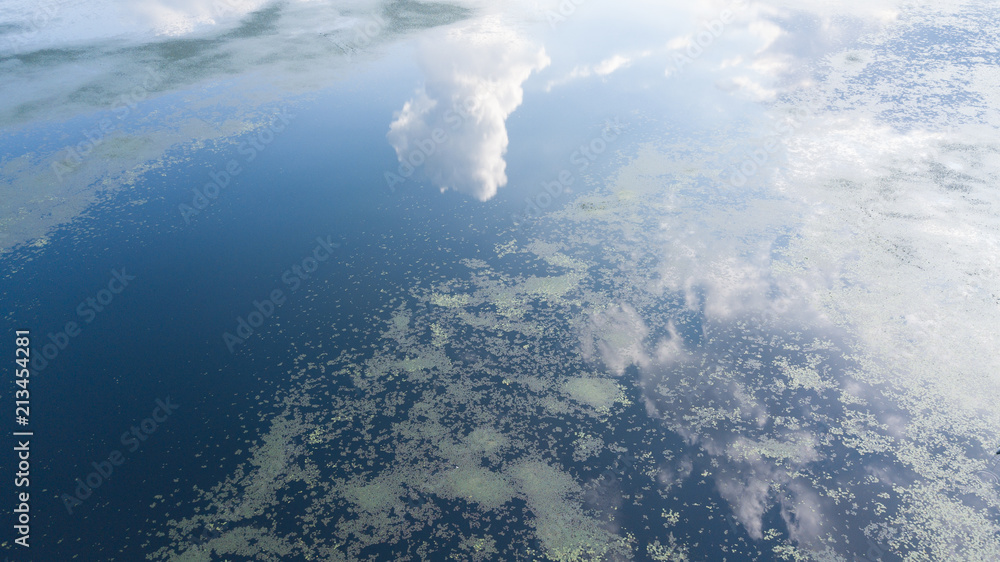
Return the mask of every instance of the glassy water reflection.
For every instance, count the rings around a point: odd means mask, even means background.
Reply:
[[[33,552],[92,560],[992,560],[1000,557],[997,436],[998,192],[996,9],[975,3],[604,3],[232,2],[208,6],[163,1],[138,4],[13,3],[0,22],[1,115],[3,292],[11,332],[30,324],[38,355],[71,318],[84,328],[37,368],[39,467]],[[87,495],[76,488],[158,398],[171,395],[184,409]],[[135,286],[80,318],[77,305],[106,285],[110,267],[135,271]]]

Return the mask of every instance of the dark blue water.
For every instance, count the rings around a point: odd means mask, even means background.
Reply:
[[[243,119],[254,127],[197,148],[174,146],[161,167],[146,171],[131,185],[100,192],[97,204],[50,234],[44,247],[20,246],[5,254],[0,288],[8,357],[13,356],[13,330],[31,329],[32,555],[23,559],[140,560],[158,549],[196,544],[231,524],[201,492],[246,473],[250,448],[285,414],[329,430],[342,412],[358,415],[325,442],[297,432],[284,445],[303,467],[315,466],[321,483],[296,481],[277,491],[278,507],[241,521],[305,543],[353,537],[337,547],[361,560],[440,559],[469,547],[461,537],[490,535],[499,553],[481,559],[534,560],[549,547],[535,532],[555,510],[522,492],[486,515],[473,500],[429,490],[453,468],[440,443],[494,423],[498,432],[524,440],[499,459],[483,456],[480,466],[515,481],[518,463],[541,461],[570,476],[582,491],[569,502],[614,537],[624,537],[636,560],[654,559],[646,546],[675,534],[692,560],[776,560],[778,543],[818,549],[823,536],[838,535],[833,550],[853,560],[896,557],[872,542],[874,525],[897,515],[903,505],[892,480],[909,485],[934,479],[892,449],[865,450],[840,429],[848,418],[897,446],[905,441],[884,427],[914,425],[916,414],[877,373],[894,366],[860,360],[851,332],[798,302],[772,269],[809,233],[801,216],[749,216],[763,208],[779,215],[797,195],[768,184],[793,158],[779,153],[743,186],[726,182],[751,151],[776,134],[768,104],[734,96],[724,82],[705,79],[712,56],[664,82],[662,59],[638,57],[612,76],[545,85],[570,66],[525,83],[525,102],[507,118],[506,183],[490,201],[478,202],[459,187],[444,192],[420,170],[392,189],[385,180],[400,164],[386,133],[402,106],[432,73],[419,43],[399,42],[349,67],[314,68],[341,77],[332,87],[263,104],[251,113],[221,104],[192,109],[191,99],[238,91],[248,99],[273,85],[266,71],[204,82],[198,91],[160,95],[143,104],[121,130],[140,134],[161,115],[182,113],[212,123]],[[464,293],[572,271],[527,251],[502,255],[500,248],[543,240],[592,267],[568,300],[523,293],[523,317],[506,318],[497,299],[464,308],[491,326],[463,324],[428,294]],[[112,113],[102,108],[57,124],[42,122],[0,136],[3,154],[60,148]],[[944,42],[963,52],[982,42],[966,28],[943,26],[908,31],[880,47],[934,62],[958,56],[932,47]],[[605,342],[638,346],[649,356],[618,372],[584,350],[590,328],[631,309],[642,322],[641,335],[613,325]],[[374,516],[342,496],[316,508],[315,495],[352,490],[403,465],[399,504]],[[581,407],[560,384],[590,372],[620,384],[626,401],[607,419]],[[774,484],[758,520],[769,535],[761,539],[741,521],[720,482],[765,481]],[[928,100],[951,106],[976,102],[953,87],[946,96],[913,100],[906,91],[884,97],[887,124],[935,122]],[[376,378],[367,359],[404,362],[437,346],[456,368],[449,372],[391,367]],[[721,290],[705,279],[742,282],[747,269],[758,275],[739,297],[767,303],[759,316],[735,296],[722,314],[708,305]],[[916,86],[923,80],[893,60],[874,63],[848,85],[869,87],[883,79]],[[615,172],[648,151],[657,151],[659,175],[618,187]],[[69,514],[65,497],[119,454],[123,460]],[[391,516],[397,537],[364,543],[349,525]],[[775,364],[813,367],[831,387],[795,386]],[[403,308],[413,314],[405,345],[382,335]],[[556,214],[566,208],[631,215],[617,223]],[[605,445],[594,456],[579,459],[575,435],[599,436]],[[681,339],[687,360],[656,358],[657,345]],[[675,269],[688,271],[684,290],[655,288]],[[950,453],[952,434],[943,431],[940,444],[918,444],[935,455]],[[141,443],[122,436],[135,425],[150,428]],[[808,31],[819,21],[799,15],[785,21]],[[808,493],[849,488],[848,501]],[[509,327],[519,319],[544,329],[533,334]],[[167,400],[179,409],[147,426]],[[427,403],[444,433],[421,436],[430,428]],[[985,500],[962,490],[962,503],[986,508]],[[298,373],[308,362],[323,366],[323,375]],[[322,523],[303,524],[302,515],[315,508]],[[657,384],[687,395],[663,400]],[[465,265],[467,258],[489,261],[489,269]],[[13,498],[12,481],[4,478],[3,497]],[[819,512],[817,528],[796,534]],[[448,346],[435,340],[447,322]],[[642,188],[645,207],[629,207]],[[272,30],[270,19],[246,33]],[[573,49],[554,43],[553,58]],[[737,264],[709,274],[699,268]],[[957,444],[974,460],[973,444]],[[80,335],[63,335],[73,321]],[[234,482],[238,498],[248,482]]]

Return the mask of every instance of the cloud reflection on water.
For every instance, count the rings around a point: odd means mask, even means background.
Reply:
[[[401,163],[409,162],[443,191],[452,189],[464,192],[483,202],[492,198],[507,181],[505,155],[509,142],[505,120],[523,101],[523,84],[532,73],[547,66],[551,62],[543,49],[494,18],[486,18],[433,34],[420,42],[420,60],[425,72],[425,82],[395,117],[387,136]],[[447,140],[436,142],[434,131],[444,131]],[[420,143],[429,141],[431,148],[421,150]]]

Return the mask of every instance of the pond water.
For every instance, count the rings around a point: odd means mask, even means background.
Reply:
[[[6,499],[30,491],[30,548],[4,536],[4,554],[15,560],[402,560],[905,561],[1000,560],[1000,258],[1000,79],[996,7],[985,3],[817,2],[426,2],[221,0],[217,2],[12,2],[0,19],[0,285],[9,356],[15,355],[15,331],[30,331],[30,381],[10,391],[30,388],[31,420],[8,431],[31,431],[31,485],[15,485],[16,452],[4,457]]]

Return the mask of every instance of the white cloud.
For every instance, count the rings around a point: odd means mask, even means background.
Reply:
[[[621,69],[629,67],[636,60],[650,56],[653,52],[648,50],[632,55],[627,55],[617,54],[609,57],[596,64],[590,65],[577,65],[571,71],[560,78],[551,80],[546,84],[545,91],[548,92],[554,88],[568,83],[581,78],[587,78],[593,76],[605,77]]]
[[[768,499],[771,482],[769,478],[755,478],[744,481],[737,477],[727,477],[717,480],[717,488],[721,496],[732,506],[734,514],[745,528],[751,537],[758,540],[762,538],[763,515],[769,507]],[[761,470],[767,470],[767,467],[762,465]]]
[[[467,193],[482,201],[490,199],[507,183],[505,155],[508,144],[506,119],[523,101],[523,84],[532,73],[547,66],[550,62],[543,48],[529,42],[493,17],[454,27],[422,43],[420,57],[427,81],[396,115],[387,136],[401,163],[409,162],[443,191],[453,189]]]
[[[615,55],[603,61],[594,67],[594,73],[600,76],[605,76],[621,68],[627,67],[631,63],[631,59],[628,57],[620,55]]]
[[[581,352],[584,358],[588,360],[599,357],[608,369],[620,375],[629,366],[633,364],[643,365],[648,363],[649,359],[645,351],[645,340],[649,332],[645,323],[633,307],[627,304],[619,304],[603,312],[591,315],[583,325],[580,336]]]

